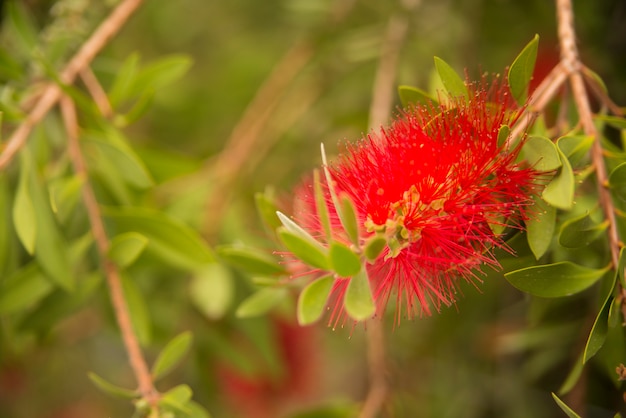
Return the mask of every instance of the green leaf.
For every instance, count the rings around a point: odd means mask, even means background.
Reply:
[[[215,263],[210,263],[195,272],[189,284],[189,297],[194,306],[198,309],[210,320],[214,320],[222,318],[232,303],[235,291],[234,286],[233,279],[230,271],[219,264]]]
[[[504,147],[507,142],[508,139],[510,134],[510,127],[507,125],[502,125],[499,130],[498,132],[497,143],[498,147],[500,148]]]
[[[515,287],[523,291],[539,297],[551,298],[568,296],[582,291],[593,285],[599,279],[608,271],[608,267],[601,269],[594,269],[578,265],[568,261],[551,264],[529,267],[504,274],[505,278]]]
[[[187,405],[191,399],[193,393],[190,387],[186,384],[182,384],[175,387],[163,394],[161,398],[159,403],[162,405],[183,413],[187,415],[191,414],[192,410]]]
[[[329,270],[330,266],[327,249],[317,242],[313,243],[309,240],[304,238],[299,234],[295,234],[281,227],[277,232],[280,239],[287,249],[295,256],[305,263],[313,267],[325,270]]]
[[[357,321],[365,320],[368,319],[374,315],[376,310],[373,300],[371,289],[368,276],[366,270],[362,269],[360,272],[351,278],[346,291],[344,301],[344,306],[346,311],[350,317]]]
[[[281,221],[277,216],[277,206],[274,199],[272,190],[268,189],[263,193],[255,193],[255,200],[257,211],[266,228],[272,232],[282,225]]]
[[[192,60],[189,56],[183,55],[170,55],[150,64],[140,71],[137,75],[134,83],[129,92],[131,96],[136,96],[148,90],[158,91],[180,78],[188,71],[192,64]]]
[[[574,363],[574,364],[568,375],[558,391],[558,395],[563,395],[569,392],[576,384],[581,376],[584,369],[583,356],[584,353],[581,354]]]
[[[29,189],[31,165],[31,160],[22,153],[22,157],[20,163],[20,169],[19,180],[13,207],[13,221],[19,240],[30,255],[34,254],[36,242],[37,226],[34,205]]]
[[[317,216],[322,227],[325,233],[327,240],[330,240],[332,235],[332,229],[330,223],[327,203],[326,198],[324,194],[321,180],[319,170],[315,169],[314,172],[314,178],[313,182],[315,203],[316,204]]]
[[[21,51],[25,51],[32,56],[33,51],[37,48],[38,38],[38,31],[32,18],[27,12],[21,2],[8,2],[6,5],[7,17],[6,21],[11,27],[6,31],[9,33],[17,34],[16,39],[19,43],[19,47]]]
[[[147,249],[157,254],[165,261],[175,266],[187,269],[196,269],[214,261],[213,255],[207,244],[193,229],[179,221],[163,213],[153,209],[137,207],[103,207],[103,214],[113,225],[119,233],[128,232],[136,232],[148,238],[148,244]]]
[[[151,338],[151,327],[148,308],[142,294],[134,282],[128,277],[121,275],[122,288],[126,304],[128,308],[134,331],[139,341],[143,346],[147,346],[150,342]]]
[[[131,92],[131,88],[137,74],[139,65],[139,56],[136,52],[129,55],[117,72],[108,95],[111,104],[115,109],[124,101],[133,96]]]
[[[398,92],[402,106],[406,108],[412,105],[427,105],[438,101],[426,92],[418,88],[412,86],[404,85],[400,85],[398,88]]]
[[[125,268],[133,264],[147,246],[149,241],[144,235],[134,232],[128,232],[116,236],[112,239],[108,254],[109,259],[115,263],[119,268]]]
[[[217,254],[226,261],[236,267],[240,268],[246,272],[251,274],[266,275],[277,275],[286,274],[285,269],[273,258],[257,250],[239,245],[224,245],[216,248]]]
[[[508,81],[511,92],[518,104],[523,105],[526,101],[528,93],[528,87],[532,78],[538,49],[539,36],[537,34],[523,49],[510,66],[508,74]]]
[[[569,160],[572,166],[576,166],[588,153],[594,141],[593,136],[579,135],[577,136],[566,136],[562,137],[557,140],[557,146]]]
[[[542,193],[542,196],[544,200],[553,206],[560,209],[568,210],[572,207],[574,202],[575,180],[572,168],[568,160],[563,154],[561,150],[558,149],[562,165],[558,172],[548,185],[547,185]]]
[[[347,235],[354,245],[358,247],[360,244],[358,219],[356,209],[352,200],[347,194],[341,194],[339,197],[341,209],[339,213],[342,225]]]
[[[46,278],[39,268],[35,263],[30,263],[3,280],[0,289],[0,314],[7,314],[19,312],[27,309],[41,300],[47,295],[53,291],[54,286]]]
[[[211,416],[209,412],[201,405],[193,401],[189,401],[186,406],[190,411],[189,415],[188,413],[188,418],[211,418]]]
[[[173,338],[163,349],[158,356],[151,370],[152,376],[155,381],[167,374],[176,367],[183,357],[188,351],[193,338],[191,332],[186,331]]]
[[[240,318],[248,318],[262,315],[282,302],[288,295],[287,289],[282,287],[276,288],[266,288],[258,291],[247,298],[241,303],[236,312],[236,316]]]
[[[303,239],[310,242],[313,245],[318,246],[322,249],[324,248],[321,243],[314,238],[309,233],[288,217],[279,211],[276,212],[276,213],[285,230],[293,234],[298,236]]]
[[[591,218],[589,212],[575,218],[570,219],[563,223],[559,235],[559,244],[566,248],[580,248],[588,245],[603,234],[608,227],[608,223],[604,222],[600,224],[596,224]]]
[[[298,299],[297,308],[297,317],[300,325],[308,325],[317,321],[322,315],[331,291],[336,280],[331,276],[325,276],[321,278],[316,279],[306,286],[300,294]]]
[[[556,208],[548,204],[538,197],[534,197],[536,210],[534,214],[526,221],[527,239],[531,250],[537,260],[546,253],[550,246],[554,233],[556,225]]]
[[[82,187],[84,183],[84,177],[76,175],[55,179],[50,185],[50,191],[52,208],[60,222],[63,223],[69,219],[73,210],[80,201]]]
[[[566,413],[569,418],[582,418],[577,414],[559,398],[556,394],[552,393],[552,396],[555,401],[560,408]]]
[[[556,145],[549,139],[546,137],[533,135],[528,137],[526,141],[522,147],[520,155],[531,166],[538,171],[552,171],[562,167],[561,159]]]
[[[374,262],[379,256],[385,248],[387,244],[387,240],[382,236],[378,235],[374,235],[365,242],[363,250],[366,259],[370,262]]]
[[[330,244],[329,251],[329,257],[332,270],[338,274],[339,276],[344,278],[351,277],[359,272],[362,268],[360,258],[350,248],[343,244],[335,241]]]
[[[595,119],[602,121],[612,126],[617,129],[626,129],[626,118],[617,116],[603,115],[597,115],[596,114]]]
[[[45,274],[56,284],[70,292],[75,286],[73,274],[67,250],[68,247],[62,235],[52,212],[50,205],[50,199],[33,166],[31,172],[29,176],[29,188],[35,213],[35,221],[37,225],[37,234],[35,246],[35,255],[38,263]],[[22,153],[27,152],[24,149]]]
[[[616,197],[626,201],[626,162],[619,165],[612,170],[609,176],[609,186]]]
[[[609,294],[596,318],[585,347],[583,358],[583,362],[585,363],[599,351],[605,342],[608,331],[608,323],[609,313],[613,298],[609,292]]]
[[[438,57],[434,57],[435,66],[438,74],[448,94],[453,98],[463,97],[466,101],[469,99],[469,94],[466,86],[463,80],[450,65]]]
[[[139,392],[121,387],[120,387],[109,382],[92,372],[88,373],[89,379],[101,390],[106,393],[115,397],[127,398],[128,399],[133,399],[139,397]]]

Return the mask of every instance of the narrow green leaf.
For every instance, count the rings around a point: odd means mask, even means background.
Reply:
[[[602,121],[612,126],[617,129],[626,129],[626,118],[617,116],[603,115],[597,115],[596,114],[595,119]]]
[[[317,321],[322,315],[331,291],[336,280],[331,276],[326,276],[314,280],[303,289],[299,296],[297,306],[297,317],[300,325],[308,325]]]
[[[175,266],[194,270],[214,261],[213,254],[205,241],[193,229],[179,221],[163,213],[153,209],[137,207],[103,207],[103,214],[115,227],[118,233],[129,232],[135,232],[149,238],[147,249],[157,254],[165,261]]]
[[[89,379],[101,390],[106,393],[115,397],[119,397],[123,398],[132,399],[136,398],[139,396],[138,392],[133,390],[120,387],[109,382],[92,372],[88,373]]]
[[[605,342],[608,331],[608,321],[610,309],[613,299],[610,293],[609,294],[596,318],[585,347],[583,358],[583,362],[585,363],[598,352]]]
[[[134,232],[128,232],[116,236],[112,239],[108,254],[109,258],[118,266],[121,268],[125,268],[133,264],[135,260],[139,257],[148,244],[149,240],[144,235]]]
[[[25,157],[25,153],[21,153],[23,157],[20,160],[20,169],[19,180],[13,207],[13,221],[17,235],[20,241],[29,254],[34,254],[36,242],[37,226],[34,205],[29,189],[31,164],[30,158]]]
[[[626,200],[626,162],[619,165],[612,170],[609,176],[609,186],[614,194],[622,200]]]
[[[156,359],[151,371],[152,376],[155,381],[167,374],[179,364],[182,358],[188,351],[193,338],[191,332],[187,331],[178,335],[174,338],[165,346]]]
[[[286,273],[285,269],[273,258],[257,250],[239,245],[224,245],[216,248],[217,254],[230,264],[241,269],[250,274],[267,275],[278,275]]]
[[[360,246],[359,229],[358,218],[356,209],[352,200],[347,194],[342,194],[339,196],[341,208],[341,220],[343,228],[351,241],[357,248]]]
[[[317,246],[323,249],[323,246],[305,230],[300,226],[288,217],[279,211],[276,212],[276,213],[282,224],[285,230],[293,234],[310,243],[314,246]]]
[[[622,287],[622,288],[626,288],[626,247],[622,247],[620,251],[618,264],[617,271],[618,275],[618,279]]]
[[[608,227],[608,223],[604,222],[600,224],[596,224],[591,218],[589,212],[575,218],[570,219],[563,223],[559,235],[559,244],[566,248],[580,248],[588,245],[603,234]]]
[[[534,197],[536,210],[532,217],[526,221],[527,239],[531,250],[537,260],[546,253],[550,246],[556,226],[556,208],[548,204],[538,197]]]
[[[288,295],[288,289],[281,287],[276,288],[265,288],[258,291],[247,298],[241,303],[236,311],[236,316],[240,318],[246,318],[258,316],[264,314],[286,299]]]
[[[148,65],[139,72],[135,78],[133,85],[129,92],[132,96],[136,96],[148,90],[158,91],[175,81],[184,75],[192,65],[192,60],[189,56],[183,55],[170,55]]]
[[[211,416],[209,412],[201,405],[193,401],[189,401],[186,406],[190,411],[189,415],[188,413],[188,418],[211,418]]]
[[[558,391],[558,395],[563,395],[567,393],[575,386],[583,372],[584,368],[583,357],[584,353],[581,353],[579,357],[578,357],[568,375],[561,386]]]
[[[187,415],[187,416],[193,412],[187,405],[191,399],[193,393],[190,387],[186,384],[182,384],[175,387],[163,394],[161,398],[159,403],[162,405],[183,413]]]
[[[272,232],[282,225],[281,221],[277,216],[277,206],[275,202],[272,189],[268,189],[263,193],[255,193],[255,200],[257,211],[267,230]]]
[[[153,102],[155,94],[152,90],[148,90],[143,93],[135,102],[131,109],[124,114],[115,116],[114,121],[115,126],[122,128],[127,126],[139,120],[150,108]]]
[[[593,285],[597,281],[608,271],[609,267],[601,269],[594,269],[582,266],[567,261],[551,264],[529,267],[504,274],[505,278],[515,287],[523,291],[539,297],[551,298],[568,296],[582,291]]]
[[[51,210],[50,203],[50,199],[44,186],[38,176],[33,167],[31,167],[31,172],[29,176],[29,188],[35,213],[35,221],[37,225],[37,233],[35,247],[35,255],[38,263],[45,274],[56,284],[70,292],[75,286],[74,277],[70,263],[68,251],[68,247]]]
[[[11,209],[11,201],[6,172],[0,173],[0,224],[9,225],[11,221],[9,214]],[[14,246],[12,242],[12,234],[9,228],[2,228],[0,231],[0,275],[1,277],[8,267],[8,261]]]
[[[32,51],[36,49],[38,41],[38,31],[33,20],[21,2],[8,2],[6,5],[7,16],[6,23],[10,25],[11,29],[6,32],[17,34],[16,39],[19,43],[19,48],[23,51],[28,51],[31,55],[32,59]]]
[[[500,148],[504,147],[507,141],[510,134],[510,127],[507,125],[502,125],[499,130],[498,132],[497,143],[499,148]]]
[[[356,254],[347,246],[339,242],[334,241],[330,244],[329,251],[329,257],[332,270],[341,277],[347,278],[358,274],[362,267],[360,257]]]
[[[568,210],[572,207],[574,202],[575,180],[573,171],[568,159],[563,155],[562,151],[558,150],[562,166],[554,177],[541,193],[544,200],[553,206],[560,209]]]
[[[373,299],[368,276],[366,270],[362,269],[359,273],[351,278],[346,291],[344,302],[344,306],[346,311],[350,317],[357,321],[365,320],[368,319],[374,315],[376,310]]]
[[[117,143],[108,142],[91,137],[84,142],[92,146],[89,149],[91,158],[99,160],[107,159],[110,163],[120,174],[125,181],[133,187],[144,189],[152,186],[154,182],[143,163],[130,147]]]
[[[68,177],[64,177],[57,179],[50,184],[50,188],[51,204],[54,212],[62,224],[69,219],[72,214],[72,212],[80,200],[81,192],[84,181],[84,177],[76,175]]]
[[[321,180],[319,170],[315,169],[314,172],[314,178],[313,183],[314,189],[315,205],[316,203],[317,216],[324,231],[326,236],[327,240],[330,240],[332,236],[332,231],[329,218],[328,205],[327,207],[326,197],[325,197]]]
[[[54,287],[46,278],[35,263],[30,263],[3,280],[0,289],[0,314],[8,314],[23,311],[42,300],[46,296],[52,292]]]
[[[464,97],[467,101],[469,98],[469,94],[465,83],[452,67],[439,57],[434,57],[435,66],[438,74],[448,94],[453,98]]]
[[[546,137],[533,135],[528,137],[521,150],[521,157],[530,165],[538,171],[552,171],[557,169],[562,166],[561,159],[556,145],[549,139]]]
[[[556,394],[552,393],[553,398],[557,404],[561,409],[561,410],[565,412],[569,418],[582,418],[577,414],[559,398]]]
[[[139,56],[136,52],[129,55],[117,72],[108,95],[111,104],[115,109],[123,102],[134,96],[130,90],[137,75],[139,64]]]
[[[398,92],[402,106],[406,108],[413,105],[426,105],[437,102],[437,100],[426,92],[416,87],[405,85],[400,85],[398,88]]]
[[[382,236],[378,235],[374,235],[365,242],[363,250],[366,259],[370,262],[374,262],[379,256],[387,245],[387,240]]]
[[[572,166],[579,164],[588,153],[594,141],[593,136],[581,135],[569,136],[560,137],[557,141],[557,146],[569,160]]]
[[[122,288],[124,296],[130,315],[134,331],[139,341],[143,346],[147,346],[150,342],[151,338],[151,326],[148,308],[144,298],[140,291],[134,282],[128,277],[121,275]]]
[[[508,81],[511,92],[516,101],[521,105],[525,103],[528,93],[528,87],[532,78],[538,49],[539,36],[537,34],[523,49],[510,66],[508,74]]]
[[[232,303],[235,292],[233,278],[230,271],[217,263],[211,263],[195,271],[189,285],[189,296],[192,304],[210,320],[215,320],[223,317]]]
[[[278,236],[287,249],[295,256],[305,263],[313,267],[325,270],[329,270],[330,266],[327,249],[317,242],[313,243],[309,240],[301,237],[301,235],[295,234],[281,227],[278,231]]]

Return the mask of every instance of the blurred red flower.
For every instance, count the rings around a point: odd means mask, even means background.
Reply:
[[[484,78],[481,83],[470,84],[468,97],[443,97],[440,104],[420,105],[405,110],[390,126],[368,136],[354,145],[348,145],[338,161],[329,167],[335,191],[350,197],[358,213],[361,235],[365,239],[377,233],[384,234],[393,245],[393,250],[388,246],[374,262],[367,266],[378,314],[382,313],[390,298],[394,298],[397,305],[397,321],[404,311],[409,318],[417,313],[430,315],[432,310],[455,302],[459,280],[474,282],[480,281],[480,265],[500,266],[492,253],[495,248],[508,248],[501,234],[493,231],[504,226],[521,228],[535,190],[534,179],[538,176],[533,169],[517,161],[521,145],[510,147],[497,139],[502,125],[512,125],[522,112],[510,96],[508,87],[497,79],[490,85]],[[323,229],[317,216],[311,184],[297,192],[297,200],[301,206],[295,220],[316,237],[323,235]],[[342,308],[342,296],[347,286],[348,280],[337,279],[333,292],[337,303],[331,318],[337,320]],[[333,231],[341,230],[340,222],[329,197],[327,197]]]

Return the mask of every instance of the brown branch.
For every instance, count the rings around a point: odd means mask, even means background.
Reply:
[[[108,257],[110,242],[107,236],[98,203],[90,183],[84,158],[80,148],[79,139],[79,131],[74,102],[67,96],[61,96],[60,105],[68,139],[68,151],[75,173],[84,180],[82,191],[82,199],[87,212],[92,232],[108,285],[111,301],[133,372],[138,383],[138,390],[142,398],[146,399],[152,406],[156,406],[159,399],[159,395],[154,386],[149,370],[133,328],[127,304],[123,292],[120,274],[116,266]]]
[[[110,117],[113,113],[112,107],[104,90],[89,66],[87,66],[80,71],[80,76],[85,86],[89,92],[100,112],[105,118]]]
[[[142,2],[142,0],[123,0],[100,25],[69,62],[60,74],[59,80],[64,84],[72,84],[80,71],[87,67],[97,54],[119,30]],[[25,143],[31,131],[38,122],[42,120],[49,111],[60,99],[62,95],[62,89],[56,84],[49,84],[45,89],[32,110],[13,133],[8,140],[0,158],[0,170],[5,168]]]

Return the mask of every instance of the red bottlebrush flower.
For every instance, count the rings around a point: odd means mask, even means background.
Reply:
[[[367,267],[378,315],[383,311],[390,297],[396,299],[398,320],[403,310],[410,317],[419,312],[430,315],[433,307],[438,311],[442,305],[451,305],[456,299],[459,280],[477,281],[481,265],[500,266],[492,253],[495,248],[507,248],[500,234],[493,232],[494,227],[506,225],[521,228],[534,188],[535,171],[516,162],[520,146],[510,149],[498,143],[499,130],[504,125],[512,125],[522,113],[511,98],[507,87],[497,81],[489,88],[484,82],[469,86],[469,98],[448,98],[441,103],[409,108],[387,128],[369,135],[355,145],[349,145],[337,162],[329,167],[335,192],[351,197],[357,213],[363,240],[382,232],[394,246],[388,246],[374,262]],[[314,236],[323,235],[310,187],[302,189],[297,198],[304,207],[295,219]],[[337,279],[333,292],[338,302],[332,316],[338,316],[348,281]],[[341,225],[328,196],[333,231],[341,231]]]

